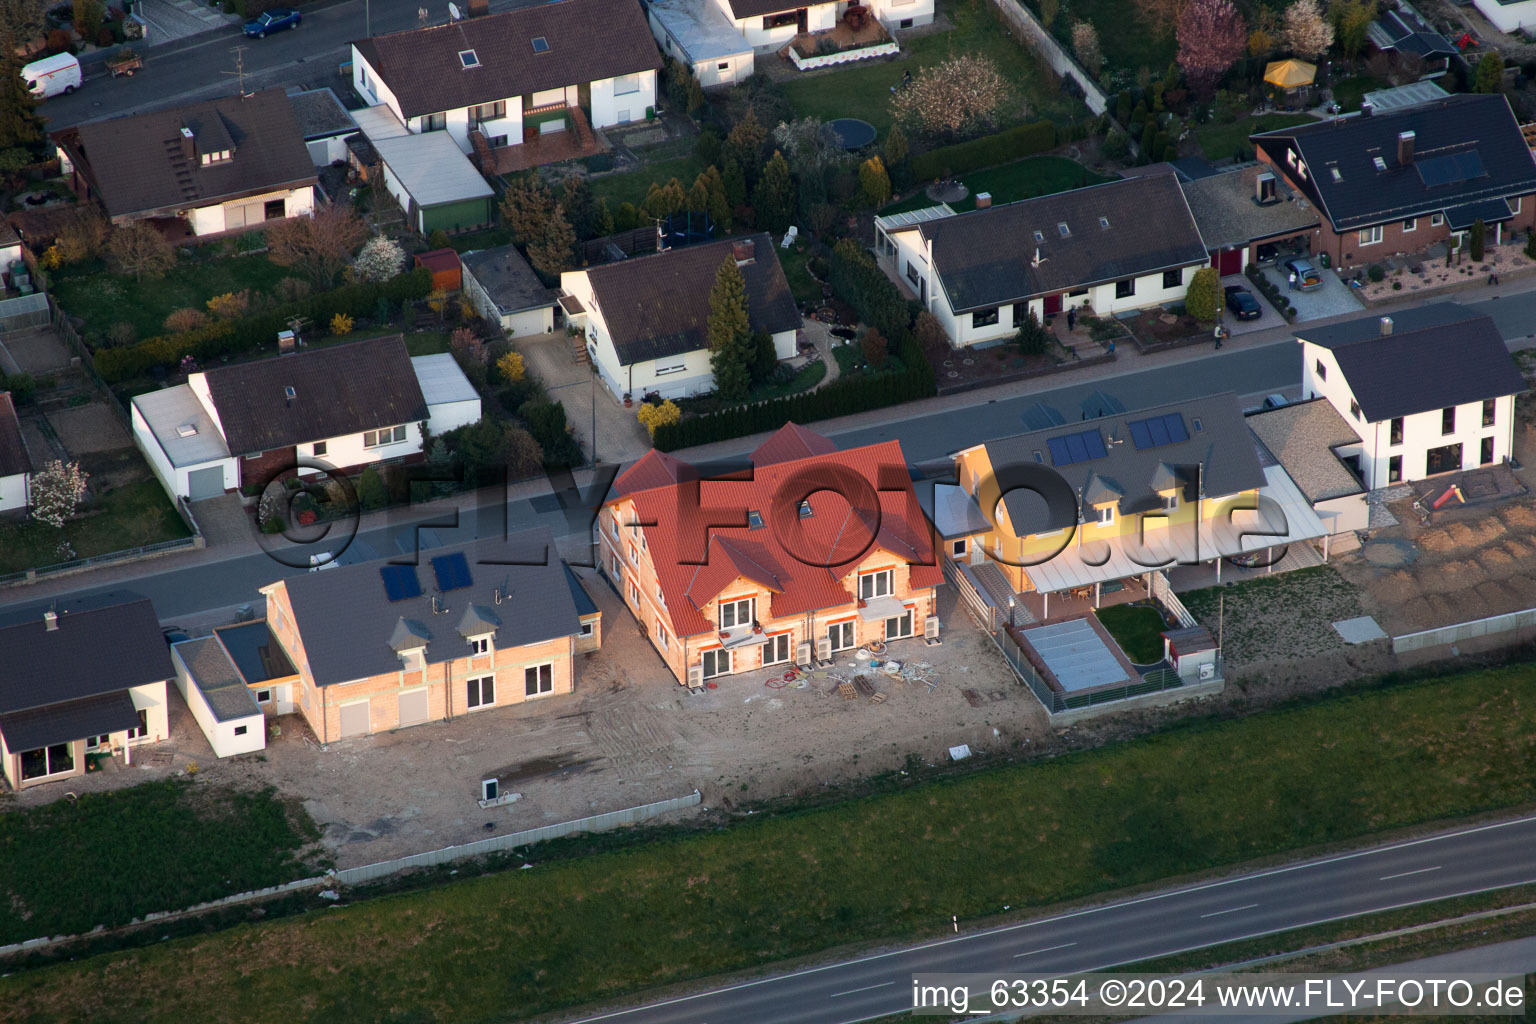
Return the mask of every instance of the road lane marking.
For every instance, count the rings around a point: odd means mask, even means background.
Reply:
[[[1060,945],[1038,949],[1023,953],[1015,954],[1015,958],[1019,958],[1071,947],[1079,943],[1073,942]]]
[[[1260,905],[1256,903],[1200,915],[1202,919],[1218,916],[1254,908]]]
[[[1417,875],[1440,870],[1440,866],[1435,866],[1426,868],[1403,872],[1386,876],[1382,876],[1379,880],[1389,880]]]
[[[892,981],[890,982],[882,983],[831,994],[830,998],[834,998],[878,989],[891,986],[897,983]]]

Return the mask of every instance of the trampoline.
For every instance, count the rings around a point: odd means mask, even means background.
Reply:
[[[832,140],[843,149],[850,151],[860,149],[873,143],[876,137],[876,129],[868,122],[853,118],[838,118],[826,123],[825,127]]]

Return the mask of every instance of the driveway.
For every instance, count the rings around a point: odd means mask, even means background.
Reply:
[[[1223,321],[1233,335],[1241,335],[1272,328],[1284,328],[1286,321],[1264,296],[1244,274],[1233,274],[1221,278],[1222,300],[1225,304],[1225,290],[1228,286],[1237,285],[1244,287],[1257,301],[1263,313],[1258,320],[1240,321],[1224,308]]]
[[[562,330],[552,334],[523,336],[514,339],[514,347],[525,355],[528,371],[542,381],[551,399],[562,402],[576,437],[588,455],[592,454],[593,409],[596,402],[597,455],[604,463],[627,462],[638,459],[652,447],[648,433],[638,421],[633,410],[627,410],[597,382],[588,364],[576,361],[574,343]]]
[[[1287,299],[1297,310],[1296,323],[1357,313],[1365,308],[1353,292],[1338,276],[1335,271],[1318,268],[1323,282],[1322,287],[1309,292],[1288,290],[1288,274],[1283,268],[1269,267],[1263,271],[1280,290],[1283,298]]]

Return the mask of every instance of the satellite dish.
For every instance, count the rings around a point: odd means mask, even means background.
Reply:
[[[451,21],[455,21],[462,20],[463,16],[458,7],[455,3],[450,2],[448,5],[449,16]]]

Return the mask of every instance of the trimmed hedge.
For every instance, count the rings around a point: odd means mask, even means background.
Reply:
[[[936,148],[913,156],[910,161],[912,175],[918,182],[942,178],[947,174],[960,175],[1009,162],[1054,149],[1057,144],[1057,128],[1051,121],[1038,121],[965,142]]]
[[[425,268],[417,268],[384,282],[352,284],[316,295],[271,311],[249,315],[233,322],[216,322],[190,332],[150,338],[128,347],[104,349],[93,354],[94,368],[109,385],[141,376],[156,367],[175,368],[186,354],[205,364],[212,359],[239,354],[276,341],[277,332],[286,329],[288,321],[295,315],[307,318],[313,325],[326,325],[338,312],[354,318],[373,316],[381,298],[394,305],[422,298],[432,292],[431,272]]]

